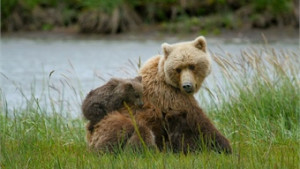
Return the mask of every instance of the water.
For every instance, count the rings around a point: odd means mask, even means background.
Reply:
[[[66,109],[74,115],[80,115],[80,102],[89,90],[102,84],[111,77],[132,77],[136,75],[137,65],[140,57],[142,62],[162,52],[160,47],[163,42],[167,42],[171,43],[191,39],[183,39],[169,38],[158,40],[149,40],[133,39],[129,40],[123,39],[104,39],[74,38],[45,38],[11,37],[2,37],[1,40],[0,74],[2,95],[6,98],[9,109],[25,106],[27,101],[33,98],[37,101],[42,101],[48,108],[52,106],[48,103],[52,101],[57,107],[58,112],[62,109]],[[263,45],[260,43],[255,43],[238,39],[218,39],[207,38],[209,50],[218,53],[228,52],[234,55],[238,55],[240,51],[250,47],[258,47]],[[269,43],[271,47],[278,49],[290,50],[299,53],[299,44],[297,39],[285,39],[287,40]],[[207,87],[214,80],[209,77],[206,82]],[[216,70],[211,74],[219,74]],[[214,71],[216,66],[214,62],[213,69]],[[50,98],[54,100],[46,100]]]

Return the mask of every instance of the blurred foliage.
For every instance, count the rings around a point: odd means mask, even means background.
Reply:
[[[289,12],[292,10],[292,0],[252,0],[254,1],[250,1],[254,6],[257,12],[261,12],[266,10],[272,12],[274,14],[288,13]]]
[[[13,10],[16,5],[16,4],[18,0],[1,0],[1,21],[4,17],[5,19]]]
[[[120,5],[124,3],[126,1],[122,0],[81,0],[82,5],[85,7],[93,9],[97,9],[105,12],[110,13],[116,8]]]
[[[279,16],[284,15],[294,15],[295,1],[291,0],[200,0],[202,1],[196,0],[1,0],[1,18],[4,25],[7,24],[6,19],[13,15],[15,11],[19,13],[21,20],[26,20],[26,23],[30,23],[30,17],[37,6],[43,9],[54,8],[59,9],[58,12],[62,13],[65,26],[77,21],[81,14],[87,11],[97,11],[108,14],[110,18],[115,9],[122,10],[126,5],[126,10],[133,11],[138,17],[142,18],[143,23],[160,23],[180,21],[184,18],[192,21],[191,25],[195,21],[194,17],[199,17],[215,15],[220,15],[221,21],[222,22],[217,24],[225,28],[231,28],[235,26],[231,24],[233,18],[227,17],[231,15],[236,16],[240,13],[245,14],[242,16],[237,16],[241,18],[246,17],[253,19],[248,21],[256,22],[265,15]],[[24,18],[24,11],[27,11],[26,18]]]
[[[101,10],[105,10],[106,12],[110,12],[117,7],[122,4],[127,4],[135,8],[136,7],[145,6],[143,7],[152,6],[157,6],[156,11],[158,13],[160,13],[162,9],[169,7],[170,8],[182,8],[188,12],[192,11],[199,14],[204,14],[210,11],[213,12],[217,9],[220,10],[232,9],[246,5],[252,5],[257,12],[267,10],[275,14],[278,14],[292,11],[292,0],[229,0],[204,0],[200,2],[193,0],[189,1],[185,0],[178,1],[180,0],[1,0],[1,9],[2,13],[5,16],[9,15],[17,4],[21,5],[26,8],[31,9],[38,5],[45,6],[55,7],[59,4],[64,4],[66,8],[78,7],[91,8],[95,8]],[[210,6],[213,8],[202,8],[206,6]]]

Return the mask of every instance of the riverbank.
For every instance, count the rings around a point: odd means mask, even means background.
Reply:
[[[10,32],[5,32],[0,35],[3,37],[13,38],[16,37],[20,38],[39,39],[78,39],[96,39],[119,40],[160,40],[175,39],[179,40],[192,39],[200,35],[205,36],[208,40],[213,39],[222,39],[229,42],[265,42],[263,41],[272,42],[281,42],[283,43],[287,41],[299,42],[300,35],[299,34],[299,30],[289,27],[276,28],[262,29],[256,29],[226,30],[222,30],[217,34],[207,32],[201,33],[186,32],[178,33],[167,32],[161,31],[154,27],[147,27],[134,31],[129,31],[125,33],[119,34],[84,34],[79,32],[77,28],[57,28],[52,30],[46,31],[38,31],[30,32],[26,31]]]

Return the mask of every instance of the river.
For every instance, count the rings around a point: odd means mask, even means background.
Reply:
[[[140,57],[142,63],[154,55],[161,53],[161,44],[164,42],[172,43],[192,39],[168,37],[160,39],[144,40],[139,38],[127,40],[126,38],[86,38],[82,37],[78,38],[71,38],[57,37],[53,38],[31,37],[3,36],[1,40],[0,74],[2,96],[7,103],[9,109],[24,107],[28,101],[33,101],[40,104],[46,104],[45,109],[51,107],[51,102],[56,105],[56,112],[66,110],[75,116],[80,115],[80,107],[81,101],[90,89],[94,88],[102,84],[111,77],[132,77],[136,75],[137,65]],[[211,38],[207,37],[208,46],[209,50],[218,53],[228,52],[234,55],[239,55],[240,51],[251,47],[259,47],[263,45],[263,41],[254,41],[235,38],[231,39],[226,38]],[[288,39],[269,42],[269,46],[279,49],[289,50],[299,54],[299,39]],[[208,86],[213,79],[207,78],[206,85]],[[219,73],[213,69],[212,74]],[[212,67],[216,67],[215,62]]]

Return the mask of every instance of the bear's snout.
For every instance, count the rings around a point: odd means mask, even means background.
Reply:
[[[135,101],[135,105],[139,107],[143,107],[144,103],[143,103],[142,99],[138,99]]]
[[[183,84],[182,87],[186,93],[193,93],[194,90],[193,85],[192,83],[188,82],[187,82]]]
[[[185,69],[181,71],[180,83],[181,85],[180,87],[182,91],[187,93],[188,94],[194,93],[195,89],[195,80],[193,72],[187,69]]]

